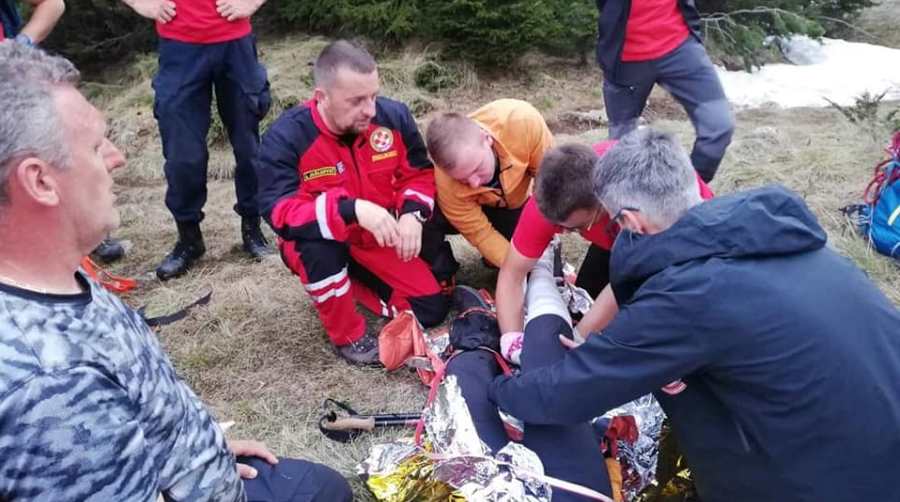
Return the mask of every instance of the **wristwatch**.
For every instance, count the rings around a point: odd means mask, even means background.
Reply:
[[[421,210],[417,210],[407,214],[412,214],[416,220],[422,224],[424,224],[427,220],[427,218],[422,215]]]

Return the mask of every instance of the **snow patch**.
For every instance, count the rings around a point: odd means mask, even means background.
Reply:
[[[877,95],[887,91],[886,100],[900,100],[900,49],[833,39],[823,39],[821,43],[803,36],[780,41],[782,49],[787,59],[796,64],[776,64],[766,65],[752,72],[717,70],[729,100],[738,108],[755,108],[774,105],[786,108],[797,107],[821,107],[828,106],[827,98],[841,105],[852,105],[856,97],[866,92]]]

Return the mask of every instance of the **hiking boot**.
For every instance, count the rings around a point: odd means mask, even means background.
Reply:
[[[273,249],[263,234],[260,227],[260,218],[258,217],[242,217],[241,233],[243,244],[243,249],[253,258],[259,260],[274,253]]]
[[[111,263],[120,259],[124,256],[125,251],[124,247],[119,239],[105,238],[91,253],[104,263]]]
[[[163,281],[182,275],[205,253],[205,246],[198,222],[177,222],[179,238],[172,250],[163,260],[156,270],[157,277]]]
[[[482,308],[487,310],[491,310],[491,305],[484,297],[481,292],[469,286],[463,285],[456,285],[452,295],[453,305],[458,312],[463,312],[472,308]]]
[[[493,313],[477,310],[462,313],[451,321],[449,331],[450,345],[456,350],[473,350],[479,347],[487,347],[495,351],[500,351],[500,333],[496,317]]]
[[[352,364],[359,365],[380,365],[378,341],[378,336],[373,332],[367,330],[363,337],[346,345],[336,347],[338,354],[347,361]]]

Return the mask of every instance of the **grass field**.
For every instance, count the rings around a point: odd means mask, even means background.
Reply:
[[[366,454],[370,443],[383,437],[367,437],[350,446],[329,442],[320,435],[316,425],[322,400],[327,397],[350,401],[358,410],[393,412],[416,411],[424,402],[424,389],[411,373],[355,368],[344,363],[334,355],[305,293],[276,256],[258,264],[245,259],[239,247],[239,219],[232,209],[234,193],[230,172],[233,160],[226,144],[216,143],[211,151],[209,193],[203,229],[209,251],[196,268],[182,278],[162,284],[150,273],[174,242],[175,228],[165,207],[161,149],[152,110],[152,92],[149,79],[156,68],[153,54],[87,83],[85,88],[107,112],[114,140],[126,150],[130,164],[116,175],[123,225],[116,235],[132,243],[128,256],[110,270],[143,279],[141,287],[126,299],[134,306],[147,306],[148,315],[164,313],[188,302],[210,287],[213,291],[212,302],[182,321],[164,328],[159,334],[181,374],[222,420],[236,420],[231,437],[262,439],[278,453],[327,463],[352,479],[359,498],[366,499],[365,490],[355,479],[355,466]],[[877,137],[849,123],[835,109],[771,109],[738,112],[738,131],[713,187],[720,194],[773,182],[782,183],[802,194],[828,231],[832,245],[860,265],[895,303],[900,304],[900,276],[897,265],[869,250],[844,222],[838,208],[857,201],[875,163],[881,158],[886,134]],[[544,113],[559,142],[570,141],[589,143],[606,137],[606,130],[579,119],[578,113],[602,108],[599,73],[594,66],[578,67],[569,62],[534,57],[489,79],[461,66],[451,68],[461,83],[457,88],[430,93],[414,87],[412,70],[427,58],[423,50],[378,55],[385,94],[411,103],[423,127],[433,113],[446,110],[466,111],[497,97],[515,97],[531,101]],[[310,63],[327,40],[298,35],[260,42],[261,57],[268,68],[278,107],[286,106],[310,96]],[[661,91],[653,95],[645,118],[653,125],[677,133],[686,146],[692,141],[692,130],[680,108]],[[458,238],[452,242],[463,267],[458,282],[491,288],[497,274],[484,270],[472,249]],[[900,48],[895,27],[900,1],[891,0],[864,17],[867,29],[886,34],[884,41]],[[570,262],[578,263],[585,248],[577,239],[566,239],[566,255]]]

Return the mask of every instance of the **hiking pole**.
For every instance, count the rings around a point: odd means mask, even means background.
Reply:
[[[421,418],[421,413],[364,414],[360,414],[345,403],[329,398],[322,404],[326,412],[320,419],[319,426],[321,432],[330,439],[341,442],[347,442],[364,432],[371,432],[378,428],[403,426],[414,427]]]

